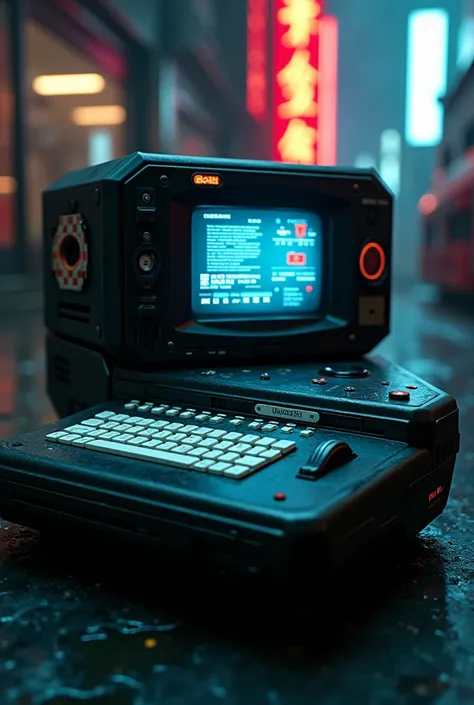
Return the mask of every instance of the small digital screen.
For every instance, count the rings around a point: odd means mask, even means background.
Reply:
[[[197,206],[192,213],[192,310],[197,317],[242,318],[252,317],[263,318],[281,317],[286,318],[299,318],[314,315],[321,303],[322,283],[322,224],[320,216],[311,211],[295,209]]]

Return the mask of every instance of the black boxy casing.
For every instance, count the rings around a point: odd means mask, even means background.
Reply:
[[[368,352],[388,334],[390,322],[390,271],[392,220],[392,197],[373,170],[352,170],[260,162],[189,158],[135,153],[131,156],[64,176],[44,192],[44,237],[45,324],[52,333],[99,350],[119,364],[149,370],[170,366],[196,365],[217,354],[221,365],[247,360],[296,360],[330,357],[356,358]],[[323,311],[313,320],[215,327],[194,321],[190,309],[191,212],[194,206],[203,204],[311,208],[323,219]],[[52,243],[60,215],[79,214],[83,221],[89,252],[87,279],[82,291],[61,290],[53,274]],[[385,271],[376,282],[362,277],[358,261],[367,242],[375,242],[385,251]],[[217,173],[223,184],[215,189],[193,184],[196,172]],[[156,259],[156,268],[148,275],[139,272],[138,259],[143,252],[151,252]]]

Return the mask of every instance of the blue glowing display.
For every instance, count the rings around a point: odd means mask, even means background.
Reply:
[[[232,318],[304,318],[316,313],[321,303],[322,283],[322,253],[321,218],[314,212],[297,209],[198,206],[192,213],[192,309],[195,317]]]

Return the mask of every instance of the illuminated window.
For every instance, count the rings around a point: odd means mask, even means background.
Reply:
[[[448,52],[449,18],[447,13],[440,9],[416,10],[409,15],[408,24],[407,88],[406,99],[406,140],[410,146],[433,146],[438,144],[442,136],[443,112],[439,99],[445,94],[447,86]]]

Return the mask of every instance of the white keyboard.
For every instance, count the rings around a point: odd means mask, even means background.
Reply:
[[[262,468],[278,461],[285,455],[295,450],[297,445],[291,436],[298,435],[303,439],[313,435],[314,430],[310,428],[297,428],[295,424],[281,425],[277,422],[260,419],[207,412],[142,402],[134,400],[124,405],[124,413],[103,411],[72,426],[46,435],[46,440],[96,451],[164,465],[237,479],[241,479]],[[221,424],[231,429],[226,431]],[[134,415],[137,411],[143,415]]]

